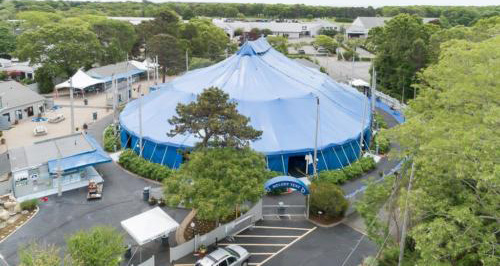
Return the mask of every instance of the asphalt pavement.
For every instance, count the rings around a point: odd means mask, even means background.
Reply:
[[[132,240],[120,226],[121,221],[153,208],[142,200],[142,191],[145,186],[156,188],[160,187],[152,182],[133,177],[112,162],[96,166],[97,171],[104,177],[103,199],[94,201],[86,201],[86,188],[71,191],[63,193],[62,197],[50,196],[47,202],[40,203],[40,211],[35,217],[16,232],[0,244],[0,251],[11,265],[18,265],[18,259],[17,252],[19,247],[34,241],[56,245],[65,248],[65,238],[77,231],[99,225],[108,225],[118,229],[124,234],[127,243],[134,244]],[[168,249],[161,246],[158,241],[145,245],[142,252],[143,258],[149,258],[153,253],[157,262],[168,263]],[[103,130],[111,121],[113,117],[109,116],[90,126],[89,133],[100,142]],[[170,216],[180,223],[190,210],[180,209],[163,208]],[[132,261],[138,263],[138,257]]]

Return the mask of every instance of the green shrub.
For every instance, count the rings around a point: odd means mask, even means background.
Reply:
[[[374,157],[361,157],[363,158],[359,159],[359,162],[364,172],[368,172],[376,168],[376,164],[374,159],[372,158]]]
[[[320,210],[325,215],[329,217],[334,218],[343,216],[348,207],[348,202],[345,198],[342,189],[338,186],[332,183],[323,181],[316,181],[311,184],[310,189],[311,196],[310,197],[310,213],[316,215]]]
[[[115,146],[118,151],[121,147],[119,135],[119,133],[113,125],[109,125],[104,131],[104,150],[108,152],[115,152]]]
[[[375,113],[375,122],[378,124],[379,128],[383,129],[387,129],[388,128],[388,124],[387,123],[381,114],[377,113]]]
[[[319,173],[319,180],[328,182],[339,185],[343,184],[347,180],[347,176],[345,175],[344,171],[340,170],[335,170],[331,171],[323,171]]]
[[[36,199],[31,199],[33,200],[28,200],[21,203],[21,209],[24,210],[32,211],[33,210],[38,206],[38,200]]]
[[[390,143],[389,139],[382,134],[383,131],[380,131],[374,138],[374,143],[376,148],[378,144],[379,153],[382,154],[386,154],[390,149]]]
[[[126,169],[136,174],[146,178],[158,181],[162,181],[163,179],[167,178],[171,175],[173,170],[167,167],[160,164],[150,162],[136,154],[133,150],[127,149],[121,153],[118,163]]]

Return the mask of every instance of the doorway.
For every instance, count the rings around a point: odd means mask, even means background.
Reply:
[[[290,156],[288,159],[288,171],[290,176],[297,177],[302,177],[306,176],[306,172],[307,164],[305,159],[305,155],[300,155],[296,156]]]
[[[27,108],[26,111],[28,117],[30,117],[34,115],[34,113],[33,106],[31,106]]]

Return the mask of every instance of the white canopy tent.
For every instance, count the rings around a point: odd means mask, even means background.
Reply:
[[[62,88],[70,88],[82,90],[87,87],[92,86],[98,84],[104,83],[104,81],[99,79],[96,79],[88,75],[84,72],[82,70],[78,70],[71,78],[66,81],[55,86],[56,90]]]
[[[355,79],[350,82],[351,87],[352,86],[357,87],[370,87],[370,84],[361,79]]]
[[[160,208],[157,207],[152,209],[130,218],[121,222],[122,226],[127,232],[136,242],[140,246],[150,242],[163,236],[168,236],[169,233],[177,229],[179,225],[177,222]]]

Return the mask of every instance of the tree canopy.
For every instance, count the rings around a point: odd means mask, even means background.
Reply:
[[[115,266],[119,264],[125,251],[124,238],[122,234],[112,227],[95,227],[87,231],[80,231],[74,234],[67,239],[67,247],[73,261],[82,266]]]
[[[57,74],[62,74],[66,76],[70,76],[76,72],[79,68],[92,65],[98,57],[100,50],[100,44],[95,34],[84,27],[62,24],[48,24],[36,30],[28,30],[18,37],[17,54],[21,60],[30,60],[30,64],[40,64],[44,67],[50,68]]]
[[[424,265],[498,265],[500,253],[497,246],[498,240],[500,169],[499,152],[500,138],[497,131],[500,126],[498,115],[500,111],[500,85],[496,73],[500,73],[500,36],[495,36],[479,42],[463,40],[452,40],[443,44],[439,61],[425,69],[419,76],[416,86],[421,92],[414,101],[410,101],[405,123],[390,130],[389,135],[401,145],[400,157],[409,156],[415,164],[415,176],[411,193],[407,193],[408,174],[402,176],[394,187],[390,182],[395,179],[386,180],[386,185],[379,185],[365,196],[365,203],[384,202],[391,193],[391,188],[395,187],[394,207],[404,211],[404,199],[409,195],[409,209],[410,213],[408,251],[413,254],[413,262]]]
[[[282,36],[269,36],[268,35],[267,40],[272,47],[281,53],[285,54],[286,56],[288,53],[288,39]]]
[[[11,29],[7,24],[0,23],[0,55],[4,54],[8,54],[14,51],[16,46],[16,38]]]
[[[164,193],[167,204],[175,207],[180,204],[188,208],[193,208],[197,210],[197,215],[200,219],[217,220],[225,218],[237,212],[240,205],[249,202],[256,202],[264,193],[263,185],[267,176],[266,163],[263,155],[248,148],[238,149],[228,147],[224,148],[212,148],[197,150],[189,155],[189,161],[181,165],[180,169],[164,181]]]
[[[331,53],[335,53],[338,46],[338,44],[335,39],[326,35],[317,35],[316,37],[315,35],[314,43],[316,46],[320,46],[326,49]]]
[[[192,134],[201,140],[196,146],[203,147],[207,147],[211,146],[220,147],[244,147],[248,145],[250,141],[258,139],[262,135],[262,131],[256,130],[249,125],[250,118],[238,113],[237,108],[237,103],[230,101],[229,95],[220,89],[215,87],[211,87],[206,89],[197,96],[197,100],[188,104],[179,103],[176,108],[177,115],[168,120],[175,127],[166,135],[173,136],[180,134]]]
[[[377,80],[378,88],[394,97],[407,99],[413,95],[410,85],[415,82],[416,73],[428,64],[429,60],[429,39],[433,32],[437,30],[437,26],[423,23],[421,18],[414,15],[401,14],[388,21],[385,26],[373,28],[369,33],[369,40],[375,48],[376,56],[374,63],[377,71]]]

